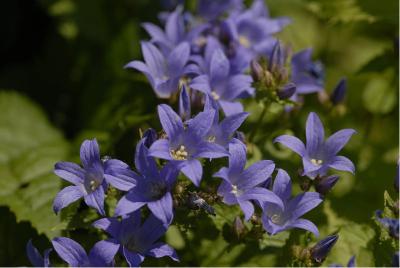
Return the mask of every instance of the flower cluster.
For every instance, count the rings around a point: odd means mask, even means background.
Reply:
[[[247,149],[245,136],[237,131],[249,115],[240,101],[245,98],[255,98],[259,101],[279,101],[287,99],[299,101],[301,95],[323,90],[324,74],[322,64],[311,60],[311,48],[298,52],[291,57],[290,49],[275,38],[274,34],[282,30],[291,21],[285,17],[271,18],[263,1],[257,0],[247,9],[241,1],[217,1],[199,0],[196,15],[187,13],[179,5],[172,13],[162,13],[163,28],[148,22],[142,25],[151,38],[141,43],[143,61],[134,60],[125,66],[142,72],[147,78],[156,95],[162,99],[179,100],[177,113],[170,105],[160,104],[157,108],[162,131],[159,135],[152,129],[146,131],[137,145],[134,158],[135,169],[120,160],[101,157],[99,146],[96,139],[84,141],[81,146],[80,155],[82,166],[68,162],[60,162],[55,165],[54,173],[71,184],[59,192],[54,201],[55,214],[82,197],[87,205],[95,210],[103,217],[94,222],[93,226],[106,232],[110,237],[96,243],[88,254],[77,242],[65,237],[59,237],[52,240],[53,247],[59,257],[72,266],[113,266],[115,254],[120,254],[131,267],[139,266],[147,256],[158,258],[167,256],[176,261],[180,260],[173,248],[160,240],[174,220],[175,210],[179,205],[173,189],[187,177],[198,190],[208,181],[202,176],[206,161],[210,161],[215,167],[227,159],[228,165],[219,169],[213,176],[222,180],[213,193],[228,206],[239,205],[246,221],[256,218],[261,219],[260,225],[270,236],[294,228],[304,229],[318,236],[318,227],[302,216],[322,203],[324,194],[337,182],[338,176],[327,176],[330,168],[354,173],[355,167],[347,157],[337,155],[355,132],[352,128],[338,131],[325,141],[324,129],[318,116],[313,112],[309,114],[306,125],[306,146],[296,137],[285,135],[278,137],[274,140],[288,147],[303,158],[303,175],[318,182],[317,192],[307,191],[292,197],[292,181],[287,172],[277,167],[272,160],[261,160],[246,167]],[[104,203],[110,186],[123,192],[112,215],[106,212]],[[46,251],[43,258],[29,241],[27,249],[33,265],[48,266],[50,250]],[[195,193],[187,193],[194,206],[206,207],[210,214],[216,213]],[[222,161],[213,160],[219,158],[226,159]]]

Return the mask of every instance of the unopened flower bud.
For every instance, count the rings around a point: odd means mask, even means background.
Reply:
[[[342,78],[336,86],[332,93],[331,94],[330,99],[333,104],[336,105],[343,101],[343,100],[345,96],[347,85],[347,80],[344,78]]]
[[[246,229],[242,221],[239,216],[236,216],[233,223],[233,230],[237,238],[240,239],[244,234],[246,230]]]
[[[261,81],[263,76],[263,69],[260,64],[259,64],[257,60],[253,59],[252,61],[251,59],[250,65],[251,75],[254,81]]]
[[[235,138],[239,140],[244,144],[246,144],[246,138],[244,133],[240,131],[236,131],[233,136]]]
[[[319,241],[315,246],[311,248],[311,255],[314,261],[318,263],[322,263],[329,253],[337,241],[339,237],[338,235],[331,235]]]
[[[296,85],[293,83],[288,83],[280,89],[277,92],[278,97],[283,100],[285,99],[289,99],[296,91]]]
[[[329,176],[323,177],[314,183],[316,183],[315,188],[317,192],[324,195],[328,193],[333,187],[337,182],[339,180],[339,176],[335,175],[331,175],[333,176]]]
[[[154,129],[150,128],[143,133],[143,137],[141,138],[145,139],[144,143],[147,148],[149,148],[157,139],[157,133]]]

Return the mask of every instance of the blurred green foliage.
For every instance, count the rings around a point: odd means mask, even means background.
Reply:
[[[53,164],[60,160],[77,160],[79,145],[83,139],[96,137],[100,141],[102,152],[132,164],[134,148],[139,138],[139,129],[153,128],[160,129],[156,114],[157,100],[144,76],[122,68],[129,60],[141,58],[139,48],[140,40],[148,38],[139,24],[146,21],[157,22],[157,14],[161,9],[157,1],[135,0],[108,1],[104,0],[52,0],[22,1],[3,1],[0,6],[4,42],[1,46],[0,88],[14,89],[0,92],[0,204],[0,265],[14,266],[29,265],[25,256],[25,245],[30,236],[41,251],[50,246],[50,239],[61,232],[74,238],[87,249],[105,234],[90,228],[90,223],[99,216],[78,203],[63,212],[60,219],[53,214],[51,207],[52,198],[61,186],[61,181],[51,174]],[[354,161],[358,170],[355,176],[342,173],[339,181],[322,206],[306,215],[320,227],[322,237],[338,230],[340,238],[324,265],[335,263],[345,265],[352,254],[357,256],[357,266],[390,265],[391,257],[397,246],[372,219],[375,209],[384,209],[384,192],[388,191],[394,200],[393,184],[398,156],[399,123],[398,110],[398,0],[346,0],[328,1],[320,0],[267,0],[272,16],[290,16],[293,21],[278,37],[291,45],[294,51],[309,47],[314,47],[314,56],[322,61],[326,68],[326,91],[330,93],[341,76],[347,76],[349,83],[345,102],[336,108],[321,103],[322,96],[308,95],[301,110],[282,115],[282,107],[271,106],[258,132],[249,148],[249,163],[262,159],[273,159],[278,166],[287,170],[296,183],[300,159],[289,151],[272,144],[272,139],[282,133],[290,133],[304,138],[304,127],[307,114],[314,110],[321,116],[328,133],[344,128],[355,128],[357,133],[342,153]],[[272,237],[264,236],[260,239],[249,236],[244,239],[232,240],[233,219],[240,213],[236,208],[216,205],[217,214],[215,218],[200,212],[177,213],[177,224],[167,232],[166,240],[178,250],[182,263],[173,263],[166,259],[146,260],[144,265],[220,266],[282,266],[291,265],[293,245],[312,246],[317,239],[298,230]],[[248,100],[245,108],[252,113],[241,130],[248,134],[254,128],[262,107]],[[112,210],[117,196],[109,191],[108,209]],[[205,181],[211,184],[217,183],[210,176],[213,172],[207,171]],[[300,191],[297,183],[294,191]],[[252,229],[250,222],[245,228]]]

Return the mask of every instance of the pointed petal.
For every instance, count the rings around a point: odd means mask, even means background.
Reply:
[[[184,121],[189,120],[191,116],[191,104],[190,97],[188,93],[185,85],[183,85],[180,93],[179,104],[179,113],[181,117]]]
[[[179,261],[179,258],[177,254],[174,249],[170,246],[164,243],[162,243],[160,242],[153,245],[151,249],[148,251],[147,255],[157,258],[159,258],[167,256],[171,258],[171,259],[175,261]]]
[[[291,194],[292,187],[290,178],[286,171],[282,169],[278,169],[278,173],[276,176],[273,187],[273,192],[279,196],[282,200],[287,200],[290,198]]]
[[[225,167],[222,167],[219,171],[213,174],[213,177],[216,177],[221,178],[228,182],[230,182],[229,179],[229,169]]]
[[[198,150],[197,151],[193,156],[195,158],[207,158],[211,159],[229,156],[229,154],[225,148],[217,144],[208,142],[203,142],[198,146]]]
[[[145,145],[145,140],[141,140],[137,145],[136,147],[135,156],[135,165],[137,170],[145,177],[154,177],[158,176],[158,170],[157,165],[153,157],[149,156],[149,150]]]
[[[59,256],[71,266],[76,267],[81,266],[85,266],[89,265],[89,260],[87,255],[85,251],[80,244],[79,244],[73,240],[65,237],[57,237],[52,240],[52,244],[55,250]]]
[[[333,162],[329,164],[329,167],[339,170],[351,172],[353,175],[355,172],[355,167],[351,160],[343,156],[336,156],[335,158],[334,156]]]
[[[239,200],[255,200],[261,202],[259,203],[267,202],[277,204],[282,210],[284,207],[284,205],[281,199],[273,192],[267,189],[259,187],[255,187],[244,192],[238,199]]]
[[[44,260],[40,253],[39,252],[36,247],[33,246],[31,238],[26,245],[26,250],[28,258],[32,265],[36,267],[43,267],[44,265]]]
[[[209,79],[207,75],[199,75],[192,80],[190,84],[190,88],[197,90],[206,94],[208,94],[211,92],[211,88]]]
[[[212,125],[216,112],[215,110],[207,110],[197,114],[193,119],[189,121],[187,130],[189,135],[192,137],[197,138],[201,140],[202,139],[206,136],[210,129]]]
[[[168,68],[170,75],[170,77],[180,77],[183,73],[183,71],[184,67],[189,59],[190,53],[190,47],[188,43],[187,42],[183,42],[176,47],[172,50],[168,57]]]
[[[280,143],[284,145],[301,156],[303,157],[304,156],[306,151],[304,143],[299,139],[296,137],[289,135],[282,135],[278,137],[273,141]]]
[[[150,202],[148,203],[148,207],[153,214],[164,223],[168,225],[172,222],[173,216],[173,203],[171,193],[167,192],[162,198],[156,201]]]
[[[242,124],[248,116],[250,114],[246,112],[242,112],[244,113],[239,113],[226,117],[221,123],[221,128],[226,136],[228,137],[232,135]]]
[[[105,215],[104,206],[104,199],[105,195],[104,192],[104,188],[101,186],[99,186],[96,190],[84,196],[85,203],[90,207],[91,207],[97,210],[99,214],[103,215],[104,216]]]
[[[102,166],[102,164],[100,158],[99,146],[96,139],[92,139],[94,140],[85,140],[82,144],[80,150],[80,155],[81,161],[85,169],[93,167]]]
[[[275,168],[275,164],[272,161],[268,160],[263,160],[255,163],[248,168],[244,171],[243,170],[242,176],[240,176],[244,179],[238,183],[238,185],[240,189],[246,189],[254,187],[267,180],[271,175]]]
[[[117,205],[114,212],[115,216],[120,216],[128,214],[133,212],[139,209],[147,203],[142,200],[142,199],[137,200],[137,199],[134,193],[129,192],[129,193],[121,198],[117,204]]]
[[[304,219],[297,219],[297,220],[291,223],[290,224],[291,227],[300,228],[311,232],[317,237],[319,236],[319,232],[317,227],[315,224],[308,220]]]
[[[300,218],[304,214],[318,206],[323,200],[320,194],[315,192],[307,192],[300,194],[295,197],[288,203],[287,210],[291,211],[291,215],[292,219]]]
[[[324,128],[320,119],[316,113],[312,112],[311,112],[308,117],[306,124],[306,146],[308,153],[312,155],[313,154],[317,153],[319,149],[323,146],[324,140]]]
[[[129,165],[122,161],[117,159],[110,159],[104,162],[104,172],[107,173],[107,170],[112,169],[118,168],[127,169],[129,168]]]
[[[184,163],[182,168],[181,169],[182,173],[187,177],[193,182],[195,186],[199,186],[202,176],[203,171],[202,168],[201,163],[196,159],[191,159],[193,160],[188,160]]]
[[[210,76],[211,84],[218,84],[222,81],[226,80],[229,75],[230,67],[229,61],[226,56],[222,50],[223,49],[217,48],[213,53],[211,58],[210,67]]]
[[[91,264],[91,266],[102,267],[110,266],[114,259],[114,257],[118,251],[120,247],[120,245],[117,240],[111,239],[106,239],[108,240],[103,240],[96,243],[90,251],[88,256]]]
[[[140,230],[137,235],[138,235],[138,241],[141,241],[143,248],[150,248],[150,246],[162,236],[164,235],[168,227],[168,225],[164,223],[152,214],[146,219],[146,220],[141,227]]]
[[[170,145],[168,140],[164,139],[160,139],[160,140],[155,141],[151,146],[149,150],[149,156],[151,156],[163,159],[169,160],[173,160],[170,153]]]
[[[254,208],[253,204],[249,201],[247,200],[243,200],[239,198],[238,201],[240,207],[244,214],[246,222],[247,221],[248,221],[253,214],[254,212]]]
[[[144,256],[138,253],[129,251],[127,248],[123,247],[123,253],[125,258],[127,262],[130,267],[139,267],[140,265],[143,261],[144,260]]]
[[[356,133],[356,131],[352,129],[344,129],[339,131],[338,131],[332,135],[328,138],[325,144],[325,148],[326,152],[330,155],[335,155],[344,147],[351,137],[352,135]]]
[[[119,220],[116,218],[103,218],[94,222],[94,223],[91,225],[95,227],[103,230],[109,234],[114,238],[118,238],[119,234],[120,225],[121,225]]]
[[[157,77],[161,77],[166,74],[165,73],[165,59],[164,57],[156,46],[149,42],[141,42],[141,47],[144,60],[149,69],[149,71],[152,75],[153,76]]]
[[[235,140],[235,141],[229,144],[229,155],[230,153],[229,160],[229,171],[234,174],[240,174],[243,170],[245,166],[246,162],[246,146],[241,142],[237,140]]]
[[[132,61],[128,63],[123,67],[126,68],[130,68],[135,69],[145,74],[152,76],[152,75],[148,67],[144,62],[140,61]]]
[[[54,171],[55,174],[63,179],[76,185],[82,184],[84,180],[85,174],[85,172],[83,168],[82,168],[78,165],[74,163],[68,162],[59,162],[55,164]]]
[[[162,41],[160,42],[167,40],[167,38],[165,34],[161,28],[151,23],[142,23],[141,25],[151,37],[152,39],[152,41]]]
[[[219,103],[226,116],[228,116],[243,112],[243,107],[241,103],[239,102],[233,102],[229,101],[219,100]]]
[[[117,189],[121,190],[122,191],[128,191],[136,185],[139,176],[131,170],[129,169],[125,169],[118,168],[114,169],[108,170],[109,174],[105,174],[104,177],[107,182]]]
[[[160,122],[163,128],[167,135],[169,140],[173,140],[177,138],[184,130],[183,124],[181,118],[173,111],[171,107],[165,104],[160,104],[162,105],[158,105],[158,113],[160,120]]]
[[[74,202],[79,199],[83,196],[83,192],[81,190],[79,186],[67,186],[58,193],[55,198],[53,204],[53,209],[56,214],[63,208]]]

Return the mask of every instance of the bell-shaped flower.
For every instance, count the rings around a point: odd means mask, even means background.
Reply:
[[[107,232],[112,238],[103,241],[117,246],[117,250],[114,254],[113,257],[118,250],[124,256],[130,267],[137,267],[142,263],[146,256],[149,256],[159,258],[166,256],[170,257],[173,261],[179,261],[178,257],[174,249],[168,245],[162,242],[157,242],[160,237],[164,235],[168,227],[156,217],[151,214],[142,225],[141,222],[141,214],[139,209],[133,213],[125,216],[120,221],[116,218],[103,218],[93,223],[94,226]]]
[[[310,251],[312,259],[316,262],[318,263],[322,263],[328,255],[331,250],[336,243],[339,237],[338,235],[331,235],[317,242],[317,244],[312,247]]]
[[[268,160],[258,161],[246,169],[245,170],[246,158],[246,150],[245,145],[238,140],[235,140],[229,144],[229,151],[230,155],[229,160],[229,167],[224,167],[212,176],[222,178],[223,180],[218,189],[218,195],[223,196],[223,202],[229,205],[239,204],[245,216],[245,220],[249,220],[254,212],[254,207],[251,201],[266,202],[271,202],[281,209],[283,209],[283,203],[277,195],[269,190],[260,186],[264,182],[268,179],[274,170],[275,166],[273,162]]]
[[[201,112],[193,118],[189,120],[185,127],[179,115],[174,112],[170,106],[163,104],[158,106],[158,112],[161,124],[168,138],[160,139],[153,143],[149,150],[149,155],[155,157],[171,161],[174,166],[184,174],[197,186],[199,185],[202,177],[202,167],[198,158],[206,158],[210,159],[228,156],[228,152],[220,145],[206,141],[206,136],[210,129],[214,120],[215,114],[215,110],[208,110]]]
[[[110,170],[116,168],[127,169],[128,165],[121,161],[114,159],[110,159],[103,161],[100,158],[99,146],[96,139],[91,140],[85,140],[82,144],[80,150],[80,157],[83,167],[71,162],[57,162],[54,169],[54,174],[75,185],[66,187],[58,193],[54,201],[53,206],[54,211],[57,213],[63,208],[83,197],[86,204],[91,207],[96,209],[101,215],[105,215],[104,206],[104,198],[108,183],[109,183],[116,188],[122,190],[132,187],[135,183],[134,181],[127,181],[114,176],[110,174]]]
[[[190,84],[191,88],[202,92],[213,98],[220,106],[226,115],[231,115],[237,113],[243,112],[243,107],[241,103],[236,101],[240,98],[253,94],[254,90],[251,86],[252,80],[251,76],[242,74],[232,75],[230,73],[230,63],[222,49],[217,48],[217,49],[213,51],[210,62],[206,62],[206,69],[207,73],[198,76],[193,79]]]
[[[305,175],[312,179],[318,176],[324,176],[330,168],[355,173],[355,167],[351,160],[343,156],[337,156],[337,153],[344,147],[351,137],[356,131],[352,129],[344,129],[337,132],[332,135],[325,141],[325,137],[324,128],[321,121],[316,113],[311,112],[308,117],[306,124],[306,146],[299,138],[289,135],[283,135],[276,138],[274,142],[278,142],[289,148],[302,157],[304,170],[303,173],[303,177]]]
[[[319,234],[318,229],[311,221],[300,218],[303,215],[317,206],[323,201],[320,195],[315,192],[306,192],[298,195],[293,198],[291,196],[292,187],[290,178],[286,171],[279,169],[273,184],[273,192],[279,197],[283,204],[283,208],[273,203],[267,202],[263,203],[263,210],[262,221],[264,229],[269,233],[273,235],[280,232],[294,228],[299,228],[307,230],[318,236]]]
[[[138,144],[136,148],[135,159],[135,165],[138,173],[132,171],[127,169],[114,169],[113,172],[116,176],[130,178],[127,180],[132,180],[136,181],[136,185],[130,189],[128,193],[120,199],[115,210],[115,215],[119,216],[131,213],[139,209],[143,206],[147,205],[151,212],[162,221],[167,224],[171,223],[173,216],[173,203],[171,191],[179,171],[171,164],[166,165],[159,171],[154,158],[148,155],[148,149],[145,145],[145,139],[142,139]]]
[[[133,68],[145,74],[151,85],[158,97],[163,98],[168,98],[179,89],[179,81],[183,76],[185,72],[185,66],[189,58],[190,52],[190,47],[188,43],[184,42],[175,47],[167,56],[164,56],[156,46],[149,42],[142,42],[141,45],[143,56],[145,62],[139,61],[133,61],[128,63],[124,68]]]
[[[114,265],[114,257],[117,252],[119,248],[118,244],[112,241],[100,241],[95,244],[88,254],[80,244],[73,240],[69,238],[63,237],[57,237],[52,240],[52,244],[55,250],[60,257],[72,267],[105,267]]]

